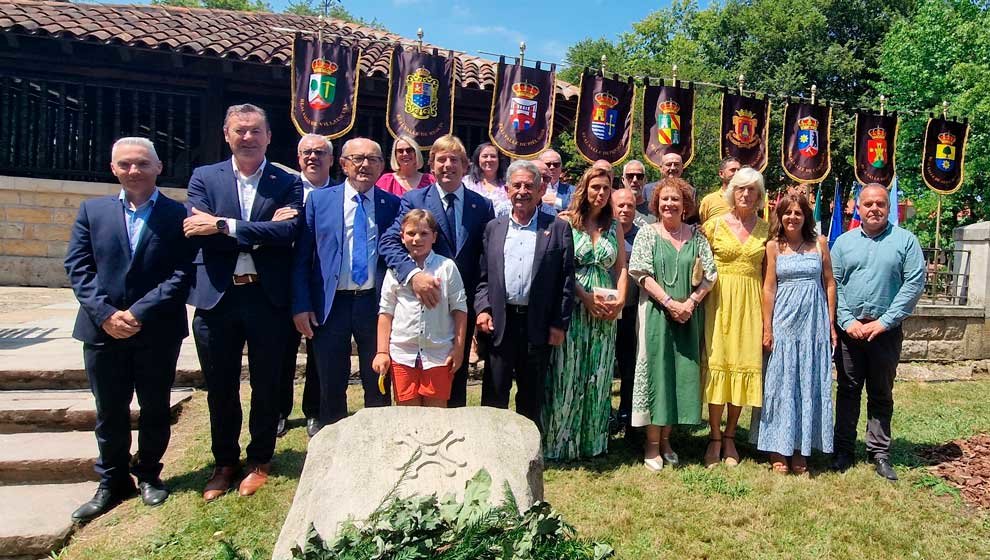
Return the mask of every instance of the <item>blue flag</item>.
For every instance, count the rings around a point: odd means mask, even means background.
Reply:
[[[841,197],[841,189],[836,179],[835,185],[833,203],[832,218],[829,231],[828,245],[830,249],[834,244],[836,240],[843,232],[843,219]]]
[[[899,216],[898,201],[899,197],[898,188],[898,180],[896,175],[894,175],[889,194],[889,203],[890,205],[888,219],[889,223],[895,226],[899,224]]]

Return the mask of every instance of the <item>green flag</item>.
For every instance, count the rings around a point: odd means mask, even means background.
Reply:
[[[821,208],[822,202],[821,185],[819,184],[815,199],[814,214],[813,216],[816,223],[821,223]]]

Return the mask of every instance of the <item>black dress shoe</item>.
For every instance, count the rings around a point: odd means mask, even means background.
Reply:
[[[831,470],[838,472],[844,472],[853,466],[854,462],[853,456],[845,453],[836,453],[833,458],[831,465]]]
[[[280,417],[277,424],[276,437],[280,438],[286,435],[288,431],[287,421],[287,417]]]
[[[897,481],[898,477],[889,459],[885,458],[878,458],[874,460],[875,470],[878,475],[892,482]]]
[[[154,481],[144,482],[140,482],[138,486],[142,500],[145,505],[153,507],[162,504],[168,498],[169,494],[168,490],[160,479],[155,479]]]
[[[322,428],[322,426],[317,418],[307,418],[306,425],[306,429],[307,433],[310,438],[314,437]]]
[[[108,511],[130,496],[134,494],[134,488],[119,490],[113,490],[109,488],[101,486],[97,490],[92,499],[77,508],[71,515],[73,520],[79,522],[85,522],[91,520]]]

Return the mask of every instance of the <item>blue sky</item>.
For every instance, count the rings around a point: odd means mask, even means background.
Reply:
[[[391,31],[415,40],[417,28],[423,27],[424,40],[439,46],[486,58],[492,57],[478,54],[478,50],[517,56],[520,40],[527,43],[526,58],[563,63],[568,46],[586,37],[615,39],[623,32],[631,30],[633,23],[641,20],[652,11],[668,6],[670,1],[620,0],[391,0],[342,0],[343,6],[354,15],[368,20],[377,19]],[[274,9],[281,10],[288,0],[270,0]]]

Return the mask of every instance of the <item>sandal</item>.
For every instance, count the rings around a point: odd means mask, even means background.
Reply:
[[[651,458],[644,457],[644,466],[649,470],[655,472],[661,471],[663,467],[663,460],[659,453],[660,441],[652,442],[647,440],[644,444],[644,455],[647,454],[650,446],[655,446],[658,454]]]
[[[710,469],[715,467],[720,463],[721,449],[721,438],[710,438],[709,439],[708,447],[703,458],[703,463],[706,468]],[[711,452],[713,443],[718,445],[714,453]]]
[[[796,475],[800,476],[808,474],[807,462],[807,458],[802,456],[800,464],[796,464],[792,458],[791,472]],[[795,457],[799,457],[796,454]]]
[[[738,466],[740,462],[740,458],[737,450],[735,456],[725,456],[724,459],[726,466],[731,468]],[[723,438],[734,442],[734,434],[730,436],[723,434],[722,437]]]
[[[788,474],[790,471],[786,458],[782,455],[777,453],[773,453],[770,455],[771,467],[772,471],[779,474]]]

